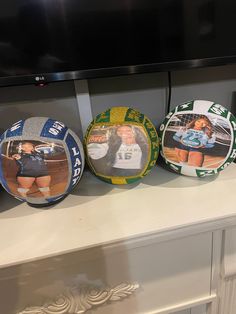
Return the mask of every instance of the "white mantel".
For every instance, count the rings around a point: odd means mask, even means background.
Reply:
[[[207,231],[211,231],[236,225],[236,165],[232,164],[217,176],[213,176],[201,179],[181,176],[170,172],[160,167],[155,167],[150,174],[139,183],[125,186],[113,186],[101,181],[86,171],[79,185],[74,192],[63,201],[52,208],[46,209],[39,209],[30,207],[26,204],[17,201],[1,191],[0,236],[0,267],[4,267],[68,252],[94,247],[147,236],[151,236],[164,240]]]

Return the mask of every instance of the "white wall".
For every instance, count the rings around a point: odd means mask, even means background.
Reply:
[[[58,83],[53,83],[43,87],[37,87],[33,85],[25,86],[0,88],[0,129],[6,129],[13,123],[19,120],[33,116],[48,116],[64,122],[69,127],[73,129],[77,134],[81,134],[81,125],[79,117],[73,82],[62,82]]]
[[[12,123],[22,118],[26,118],[30,116],[48,116],[55,118],[64,122],[77,133],[81,135],[81,126],[78,113],[73,82],[62,82],[58,83],[52,83],[45,87],[41,88],[33,86],[5,87],[0,89],[0,129],[7,129]],[[165,114],[166,99],[167,93],[167,73],[152,73],[127,76],[89,80],[89,87],[91,98],[93,116],[112,106],[130,106],[138,109],[147,115],[153,121],[156,126],[160,124]],[[172,74],[172,98],[171,107],[191,99],[201,99],[212,100],[218,102],[236,113],[236,102],[233,96],[236,89],[236,65],[223,66],[174,72]]]
[[[129,106],[137,109],[146,114],[153,122],[156,126],[161,121],[165,113],[166,97],[167,73],[153,73],[151,74],[147,74],[100,79],[89,80],[89,88],[91,96],[92,108],[93,115],[95,115],[111,106]]]
[[[149,116],[156,126],[160,124],[164,116],[165,110],[167,91],[167,73],[156,73],[152,74],[147,74],[101,79],[89,80],[89,86],[91,97],[93,113],[96,114],[109,107],[109,106],[126,105],[134,107],[140,110]],[[172,94],[171,109],[183,102],[194,99],[200,99],[211,100],[219,103],[236,113],[236,100],[232,101],[233,94],[236,90],[236,65],[229,65],[225,66],[213,67],[172,72]]]
[[[197,69],[186,71],[179,71],[173,73],[173,86],[174,84],[173,93],[172,104],[178,104],[184,101],[194,99],[202,99],[214,101],[219,103],[235,112],[235,108],[232,104],[232,96],[236,89],[236,65],[227,65],[229,66],[224,66],[208,68]]]

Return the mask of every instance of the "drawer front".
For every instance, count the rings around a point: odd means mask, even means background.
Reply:
[[[1,306],[0,313],[9,314],[15,314],[21,311],[26,314],[62,313],[82,313],[86,312],[100,314],[122,314],[153,313],[167,307],[175,306],[179,303],[188,302],[194,299],[209,296],[210,292],[211,258],[211,245],[212,237],[210,232],[181,239],[157,243],[153,240],[138,241],[132,246],[124,242],[110,247],[91,249],[64,255],[9,268],[0,271],[0,302]],[[42,306],[30,311],[22,311],[29,306]],[[50,311],[46,311],[48,303]]]

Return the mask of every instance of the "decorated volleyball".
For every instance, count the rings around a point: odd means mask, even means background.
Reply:
[[[81,178],[84,166],[84,156],[82,144],[77,136],[61,122],[49,118],[41,117],[33,117],[28,119],[18,121],[2,134],[0,141],[0,178],[2,186],[11,194],[17,198],[30,204],[37,206],[45,206],[50,205],[62,199],[74,188]]]
[[[196,100],[184,103],[178,106],[167,115],[160,127],[161,149],[161,154],[167,164],[170,168],[178,173],[191,176],[203,177],[216,174],[226,168],[236,157],[236,145],[235,141],[236,131],[236,119],[228,110],[219,104],[210,101]]]
[[[158,156],[159,148],[159,141],[156,130],[150,120],[143,114],[134,109],[126,107],[113,107],[100,114],[92,121],[87,130],[84,141],[85,150],[88,164],[94,174],[104,181],[114,184],[127,184],[132,183],[140,179],[148,173],[155,164]]]

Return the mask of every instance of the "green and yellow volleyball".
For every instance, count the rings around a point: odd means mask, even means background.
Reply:
[[[130,184],[140,179],[149,173],[149,172],[156,163],[159,151],[159,139],[155,128],[151,121],[143,114],[136,110],[128,107],[113,107],[100,114],[92,121],[87,130],[84,140],[84,144],[87,162],[93,173],[99,178],[111,184]]]

